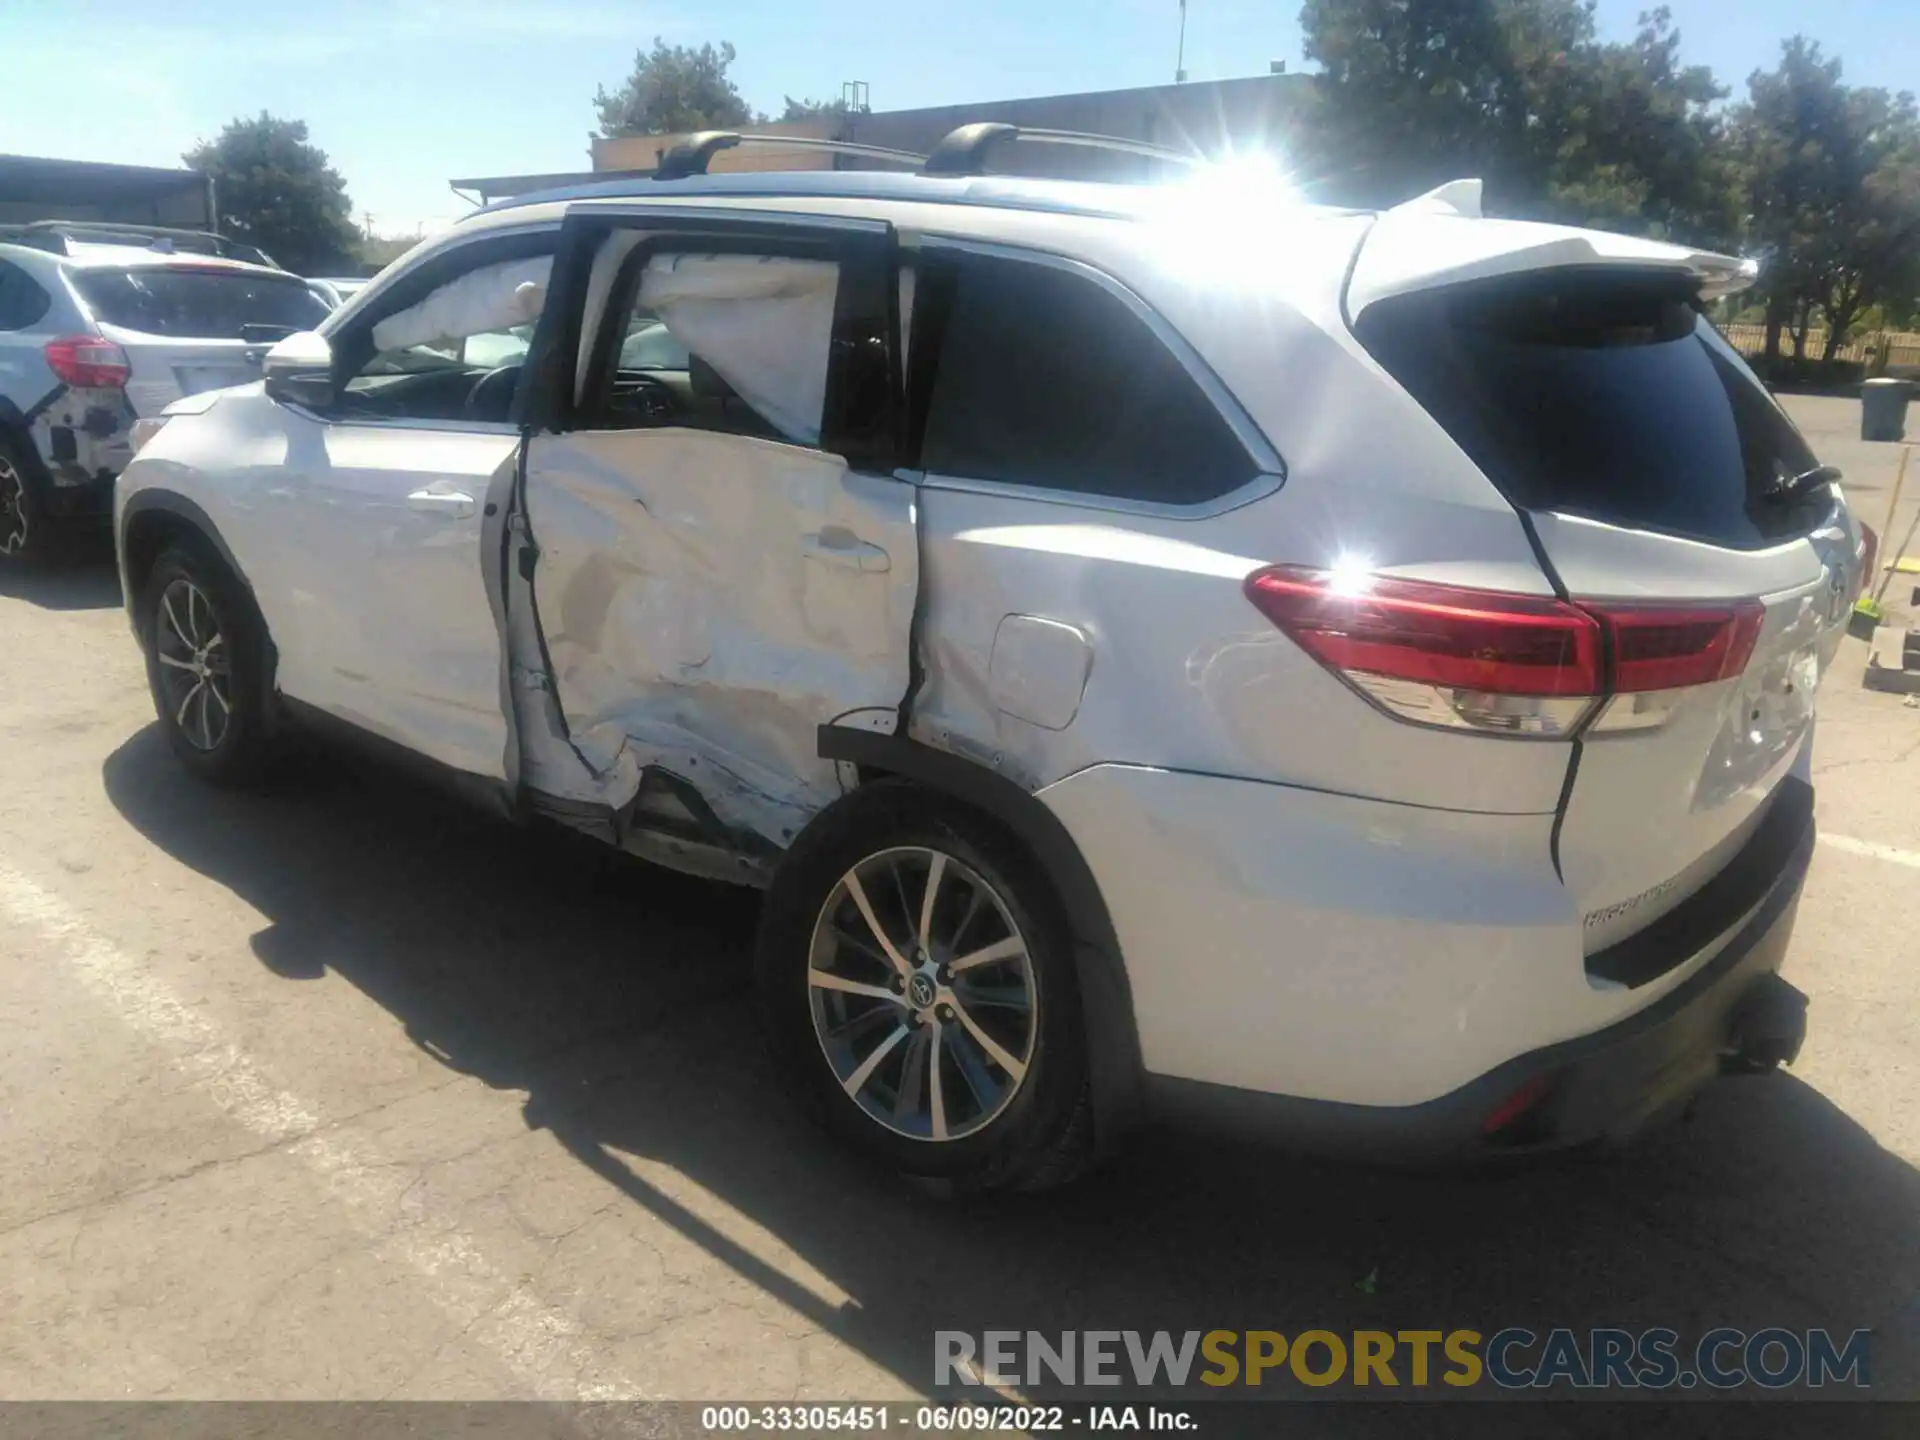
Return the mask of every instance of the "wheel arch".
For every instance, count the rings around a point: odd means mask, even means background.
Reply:
[[[0,395],[0,439],[6,439],[19,448],[22,460],[34,473],[44,469],[44,460],[32,435],[33,414],[21,410],[15,401]],[[33,478],[39,479],[37,472]]]
[[[116,559],[128,617],[143,645],[146,641],[138,605],[154,565],[171,543],[183,542],[208,548],[239,584],[253,606],[264,644],[263,667],[263,711],[270,727],[277,712],[273,704],[278,657],[272,635],[260,610],[249,578],[212,518],[193,500],[167,489],[150,488],[136,491],[123,502],[116,524]]]
[[[1011,780],[969,760],[901,737],[830,724],[818,727],[818,755],[919,784],[997,821],[1048,876],[1074,934],[1075,971],[1080,991],[1098,1143],[1103,1148],[1134,1125],[1143,1104],[1144,1075],[1130,984],[1117,936],[1100,888],[1071,834],[1046,805]]]
[[[136,491],[123,503],[118,521],[116,551],[122,585],[129,613],[136,620],[135,605],[153,565],[171,540],[183,539],[208,545],[249,594],[253,593],[251,583],[213,520],[196,502],[170,490],[151,488]]]

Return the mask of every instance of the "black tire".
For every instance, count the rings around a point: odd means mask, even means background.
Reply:
[[[826,1130],[874,1162],[903,1175],[941,1181],[954,1192],[1043,1189],[1075,1178],[1095,1155],[1086,1045],[1069,927],[1044,871],[998,825],[957,803],[905,781],[884,781],[863,786],[821,814],[786,856],[766,896],[756,947],[756,990],[764,1033],[785,1090]],[[868,1084],[927,1096],[927,1135],[900,1134],[898,1108],[885,1122],[846,1089],[815,1019],[815,926],[828,924],[827,906],[852,904],[842,879],[858,867],[924,851],[943,855],[943,896],[952,888],[994,927],[1025,944],[1015,984],[992,987],[1002,995],[1026,987],[1031,1009],[994,1015],[1008,1050],[1025,1044],[1024,1073],[1016,1079],[963,1031],[951,1008],[935,1004],[914,1015],[903,976],[898,1000],[862,1000],[887,1040],[896,1025],[909,1031]],[[965,1133],[934,1140],[929,1072],[942,1073]],[[890,932],[908,928],[925,892],[924,878],[914,899],[900,881],[896,900],[870,902]],[[947,973],[938,945],[925,963],[941,977],[937,997],[957,997],[969,982]],[[995,1108],[981,1102],[975,1078],[1010,1089]],[[980,909],[975,880],[989,888],[999,908]],[[906,956],[914,936],[895,933],[896,949]],[[916,1073],[907,1056],[917,1042],[924,1050]],[[839,1063],[845,1069],[859,1052],[850,1048]],[[892,971],[882,968],[879,978],[893,987]],[[875,952],[866,960],[887,965]]]
[[[45,472],[30,444],[13,434],[0,432],[0,565],[27,566],[43,562],[52,550],[55,536],[44,506]]]
[[[160,554],[146,580],[139,608],[139,625],[158,722],[175,756],[195,777],[217,786],[242,786],[257,780],[270,757],[265,628],[250,594],[218,557],[200,546],[174,544]]]

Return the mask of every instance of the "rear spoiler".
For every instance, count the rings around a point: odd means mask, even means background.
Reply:
[[[1482,184],[1477,179],[1450,182],[1381,213],[1365,239],[1347,287],[1346,304],[1350,319],[1378,300],[1439,286],[1541,269],[1608,266],[1675,271],[1693,278],[1702,300],[1714,300],[1746,290],[1759,278],[1759,261],[1609,232],[1524,221],[1482,218]]]

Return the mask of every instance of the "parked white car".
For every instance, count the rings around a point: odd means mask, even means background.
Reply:
[[[150,244],[132,227],[43,223],[12,228],[0,249],[0,566],[37,558],[62,526],[103,525],[110,514],[114,477],[131,457],[131,428],[184,394],[257,379],[270,342],[318,324],[328,309],[300,280],[274,268],[186,249],[188,243],[260,253],[213,237],[159,230]]]
[[[1813,699],[1858,588],[1861,537],[1836,483],[1695,304],[1746,277],[1738,261],[1619,236],[1485,218],[1459,189],[1380,214],[1314,208],[1240,180],[1148,188],[848,172],[704,177],[526,199],[483,210],[387,270],[350,306],[270,354],[264,383],[181,399],[120,481],[116,526],[125,591],[167,740],[189,770],[223,785],[257,775],[283,726],[315,720],[390,742],[509,815],[549,817],[671,867],[766,889],[756,975],[765,1030],[789,1087],[833,1132],[897,1170],[987,1188],[1061,1181],[1143,1115],[1224,1106],[1313,1145],[1412,1155],[1524,1150],[1623,1136],[1719,1071],[1790,1061],[1804,1029],[1801,997],[1778,976],[1811,846]]]

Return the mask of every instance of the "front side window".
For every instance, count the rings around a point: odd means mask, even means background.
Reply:
[[[73,271],[72,282],[96,320],[106,325],[168,338],[268,340],[315,328],[331,311],[300,278],[226,268],[177,266],[84,268]]]
[[[933,257],[923,263],[915,283],[916,344],[914,389],[926,397],[920,461],[929,473],[1159,504],[1190,505],[1217,499],[1254,479],[1257,468],[1227,421],[1180,359],[1132,307],[1092,277],[1040,262],[966,253]]]
[[[340,391],[339,411],[349,417],[505,423],[546,297],[552,261],[550,254],[477,264],[444,280],[418,299],[376,319],[364,337],[354,336],[341,347],[352,369]]]

